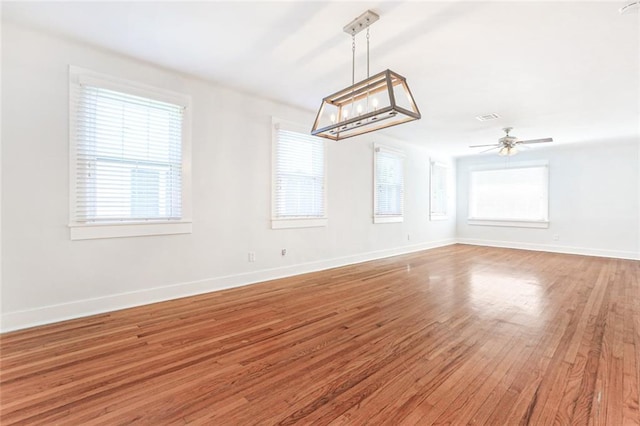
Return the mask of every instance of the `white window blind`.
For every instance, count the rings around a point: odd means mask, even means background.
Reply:
[[[183,106],[113,90],[94,83],[80,82],[72,94],[72,121],[75,125],[72,129],[75,139],[75,208],[74,221],[80,223],[127,222],[158,220],[173,220],[182,218],[182,146]]]
[[[515,166],[507,169],[477,170],[471,171],[469,202],[469,220],[518,221],[543,222],[548,221],[548,165],[536,165],[523,167]]]
[[[276,125],[275,130],[274,187],[274,219],[289,219],[322,218],[326,217],[325,204],[325,154],[324,141],[316,137],[286,129],[281,125]]]
[[[404,196],[404,154],[400,152],[383,147],[377,146],[374,153],[374,167],[375,171],[374,194],[374,222],[397,221],[401,221],[403,216]]]
[[[446,165],[431,161],[430,166],[430,217],[432,220],[443,219],[447,218],[447,170]]]

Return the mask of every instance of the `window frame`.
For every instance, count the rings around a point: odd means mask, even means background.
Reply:
[[[406,153],[402,150],[388,145],[375,143],[374,142],[373,149],[373,224],[386,223],[400,223],[404,221],[404,209],[406,173]],[[377,155],[381,152],[397,156],[401,160],[402,166],[401,206],[400,205],[401,210],[400,214],[396,214],[390,215],[386,214],[382,215],[377,213],[378,209],[378,193],[377,170]]]
[[[449,216],[448,213],[448,207],[449,193],[448,195],[449,168],[447,164],[432,159],[430,160],[429,181],[429,217],[430,221],[447,220]],[[434,209],[434,176],[436,168],[440,169],[443,177],[444,205],[444,212],[435,212]]]
[[[546,160],[534,161],[510,162],[508,167],[501,167],[498,165],[472,166],[469,170],[468,183],[468,192],[467,221],[468,225],[488,226],[513,227],[528,228],[548,228],[550,223],[549,214],[549,200],[550,196],[549,183],[549,162]],[[473,173],[480,171],[495,171],[511,169],[538,168],[544,167],[546,169],[544,187],[546,196],[545,199],[546,219],[541,220],[519,219],[485,218],[471,216],[473,197],[472,188]]]
[[[322,143],[323,151],[323,216],[311,217],[279,217],[277,214],[276,199],[277,195],[277,180],[278,180],[276,167],[277,163],[278,143],[278,130],[281,129],[306,135],[310,134],[308,129],[297,123],[281,119],[276,117],[272,117],[271,130],[272,139],[271,166],[271,229],[278,229],[324,227],[328,226],[328,170],[327,143],[325,138],[313,137]]]
[[[78,66],[69,65],[69,80],[69,218],[70,240],[79,240],[159,235],[184,234],[192,232],[191,201],[191,97],[186,95],[89,70]],[[75,113],[76,99],[75,95],[81,82],[88,82],[99,87],[124,93],[179,105],[184,107],[182,123],[182,140],[181,144],[182,156],[182,183],[181,192],[182,214],[179,219],[163,220],[165,219],[123,220],[89,223],[76,220],[75,216],[78,185],[76,178],[77,164],[77,141],[75,137],[76,119]]]

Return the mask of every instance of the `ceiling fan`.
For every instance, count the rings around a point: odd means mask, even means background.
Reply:
[[[511,127],[506,127],[502,129],[506,134],[505,136],[499,139],[497,144],[481,145],[476,145],[470,146],[470,148],[487,147],[492,147],[487,150],[480,152],[482,153],[490,151],[494,149],[499,149],[499,155],[504,156],[509,156],[517,154],[519,152],[516,146],[523,144],[543,143],[552,142],[552,138],[537,139],[529,140],[518,140],[517,137],[508,135],[513,128]]]

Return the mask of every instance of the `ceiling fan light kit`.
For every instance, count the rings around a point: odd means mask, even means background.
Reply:
[[[342,29],[352,36],[352,85],[324,98],[317,114],[310,134],[334,140],[340,140],[415,120],[420,119],[421,115],[404,77],[388,69],[369,77],[369,28],[371,24],[379,19],[378,15],[368,10]],[[366,28],[367,34],[367,78],[355,84],[355,35]]]
[[[511,156],[516,155],[519,151],[514,147],[502,147],[499,151],[499,155],[502,156]]]

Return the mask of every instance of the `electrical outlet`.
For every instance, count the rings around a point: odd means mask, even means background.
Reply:
[[[249,252],[248,255],[248,261],[251,262],[255,262],[255,252]]]
[[[407,234],[407,240],[410,241],[410,234]]]
[[[282,249],[281,251],[281,255],[284,256],[286,256],[287,252],[287,251],[286,249]]]
[[[559,234],[553,234],[553,239],[554,241],[558,241],[560,237]]]

